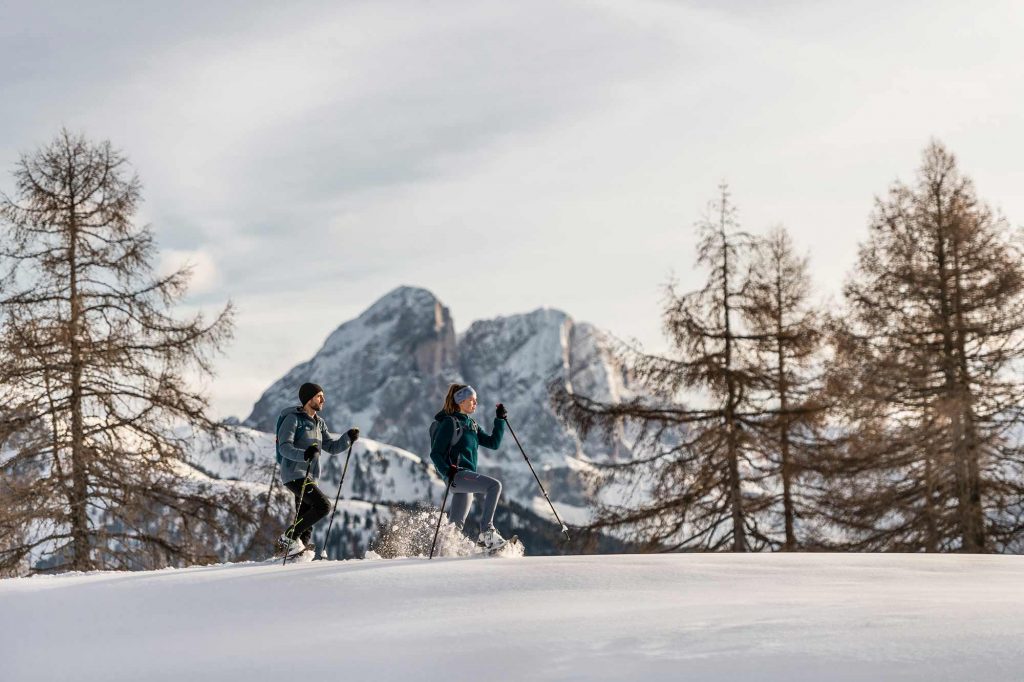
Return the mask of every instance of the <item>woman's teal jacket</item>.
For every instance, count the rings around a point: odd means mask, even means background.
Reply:
[[[469,415],[459,412],[452,414],[441,411],[435,417],[435,421],[440,422],[433,439],[430,456],[436,470],[442,478],[446,477],[450,463],[455,463],[461,469],[477,472],[478,447],[482,446],[491,449],[497,449],[501,444],[505,428],[505,421],[495,418],[493,431],[490,435],[483,431]],[[462,427],[462,434],[459,441],[449,447],[454,432],[456,419]]]

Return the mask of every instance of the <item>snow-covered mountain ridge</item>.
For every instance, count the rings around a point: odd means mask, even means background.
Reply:
[[[0,671],[5,682],[123,680],[248,682],[265,679],[460,680],[744,680],[779,681],[916,680],[1018,681],[1024,664],[1024,591],[1024,558],[1015,556],[800,554],[679,554],[558,557],[322,562],[286,566],[254,563],[146,572],[44,576],[0,581]]]

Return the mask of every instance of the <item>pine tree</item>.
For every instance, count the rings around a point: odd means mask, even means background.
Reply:
[[[896,182],[884,200],[878,200],[868,240],[860,249],[858,265],[844,290],[848,313],[837,334],[837,361],[832,382],[837,404],[844,407],[844,429],[849,436],[834,485],[835,517],[846,527],[851,548],[921,551],[1003,551],[1020,542],[1020,515],[1024,489],[1024,461],[1020,444],[1024,387],[1018,375],[1024,355],[1024,262],[1015,233],[977,197],[972,182],[960,173],[953,156],[935,141],[926,149],[915,187]]]
[[[63,130],[48,146],[21,158],[14,173],[15,197],[2,196],[0,211],[6,228],[4,256],[12,271],[0,305],[3,321],[0,366],[0,401],[2,405],[0,479],[5,498],[0,528],[18,530],[20,541],[0,552],[0,564],[11,568],[30,560],[33,570],[87,570],[97,568],[140,568],[214,559],[235,522],[248,519],[247,502],[212,482],[203,483],[186,475],[186,439],[181,428],[216,434],[221,427],[207,416],[207,400],[188,379],[190,372],[209,377],[211,357],[231,338],[232,314],[230,304],[209,321],[201,317],[177,320],[169,310],[187,291],[188,269],[157,277],[152,270],[155,247],[150,229],[132,223],[140,198],[140,184],[121,155],[107,142],[96,144]]]

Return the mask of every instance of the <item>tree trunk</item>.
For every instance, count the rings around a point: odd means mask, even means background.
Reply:
[[[733,375],[731,319],[731,312],[729,283],[729,248],[725,228],[725,200],[723,196],[721,215],[721,232],[723,253],[722,286],[724,329],[724,366],[727,388],[727,398],[724,414],[726,431],[729,480],[729,493],[731,504],[733,532],[733,551],[744,553],[747,549],[745,531],[739,463],[739,448],[737,440],[735,411],[737,403],[737,392]]]
[[[943,345],[942,352],[942,364],[944,380],[941,406],[951,426],[950,448],[957,494],[957,525],[963,552],[977,552],[969,527],[969,491],[966,455],[964,451],[963,405],[964,397],[957,375],[959,362],[954,341],[954,314],[949,285],[950,271],[940,192],[936,189],[934,193],[934,200],[937,206],[936,226],[936,252],[940,301],[940,321]]]
[[[935,483],[935,475],[932,456],[928,453],[925,457],[925,484],[926,490],[925,513],[926,532],[925,545],[925,551],[929,553],[939,552],[937,516],[935,501],[936,488]]]
[[[784,327],[783,312],[784,301],[781,273],[777,273],[775,285],[776,309],[776,321],[777,388],[780,404],[779,436],[780,440],[780,465],[783,488],[783,503],[785,530],[785,539],[784,550],[789,551],[796,549],[796,542],[794,526],[795,514],[792,498],[792,468],[790,458],[790,423],[788,413],[788,387],[786,379],[786,359],[783,341],[785,331]]]
[[[961,418],[963,426],[963,434],[962,455],[965,463],[964,468],[966,495],[966,506],[963,511],[966,516],[964,550],[971,552],[987,552],[986,533],[981,499],[980,478],[980,450],[977,435],[977,422],[973,407],[972,379],[967,362],[966,327],[963,317],[963,288],[960,243],[958,236],[954,233],[952,244],[954,271],[954,281],[953,300],[955,313],[956,335],[956,349],[959,362],[959,381],[962,391],[961,406]]]
[[[67,330],[69,337],[70,361],[70,388],[69,405],[71,420],[70,446],[71,452],[70,460],[72,481],[70,507],[72,546],[72,570],[86,571],[92,569],[88,521],[88,476],[84,438],[82,395],[82,378],[83,364],[80,333],[81,303],[78,290],[77,253],[78,237],[76,215],[77,206],[72,193],[69,208],[69,242],[68,246],[70,315]],[[74,188],[74,177],[72,173],[68,181],[69,187]]]

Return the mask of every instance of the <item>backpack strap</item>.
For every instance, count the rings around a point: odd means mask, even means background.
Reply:
[[[445,458],[447,462],[451,465],[451,452],[455,445],[461,440],[463,429],[461,424],[457,418],[450,415],[449,417],[453,424],[453,432]]]
[[[463,430],[460,421],[453,416],[449,417],[453,422],[453,432],[449,447],[449,452],[461,439]]]
[[[278,434],[280,430],[280,427],[287,413],[282,413],[278,418],[275,429],[275,458],[278,464],[282,463],[283,457],[280,453],[280,442]],[[299,432],[299,421],[297,420],[294,434],[293,435],[293,444],[295,438]]]

